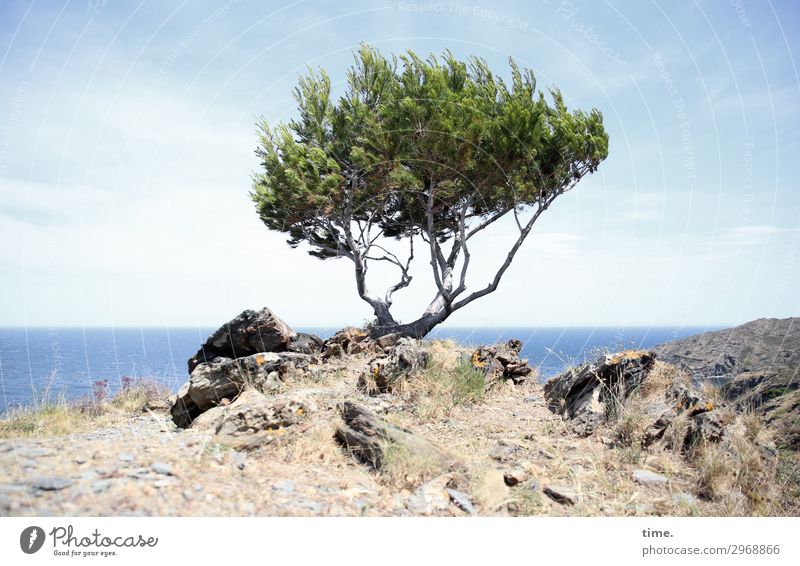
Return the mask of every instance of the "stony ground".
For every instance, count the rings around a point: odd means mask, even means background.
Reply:
[[[366,397],[355,392],[352,381],[346,377],[329,387],[309,386],[307,393],[315,397],[318,410],[301,426],[261,449],[247,453],[226,448],[208,431],[175,428],[167,414],[116,415],[101,428],[64,436],[5,438],[0,441],[0,515],[184,516],[393,515],[578,515],[718,514],[714,504],[695,498],[696,473],[671,454],[625,454],[606,445],[608,439],[599,434],[584,440],[575,436],[545,407],[540,384],[503,385],[479,403],[450,407],[445,414],[422,412],[413,396]],[[445,447],[465,463],[466,471],[458,481],[459,492],[442,502],[442,488],[453,476],[429,477],[387,477],[354,460],[333,438],[340,417],[336,405],[346,398],[356,400],[395,423],[407,426]],[[467,502],[454,503],[462,494]]]

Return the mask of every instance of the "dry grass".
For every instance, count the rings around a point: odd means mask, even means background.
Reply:
[[[402,489],[412,489],[441,473],[441,461],[431,456],[415,452],[403,444],[390,442],[383,445],[380,470],[380,477],[383,483]]]
[[[715,503],[715,513],[729,516],[775,514],[780,512],[772,502],[777,500],[780,492],[777,478],[778,460],[769,454],[770,432],[763,426],[758,415],[746,414],[737,417],[735,422],[728,426],[725,438],[719,443],[701,442],[692,447],[687,456],[698,471],[698,494]]]
[[[48,391],[46,396],[38,396],[33,406],[11,411],[0,423],[0,437],[6,438],[35,436],[66,435],[110,424],[116,419],[139,412],[144,404],[149,401],[168,398],[170,392],[167,388],[154,380],[146,379],[138,379],[133,381],[110,400],[81,399],[69,402],[63,395],[53,396]]]
[[[420,375],[405,384],[401,394],[413,400],[416,414],[422,422],[429,422],[448,416],[457,406],[479,403],[485,399],[485,378],[482,372],[474,368],[462,354],[462,350],[450,342],[437,340],[430,343],[428,349],[431,356],[429,367]]]

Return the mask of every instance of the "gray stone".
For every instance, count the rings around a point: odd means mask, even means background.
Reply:
[[[491,458],[500,462],[508,462],[514,459],[522,450],[522,449],[519,445],[507,443],[501,441],[494,445],[488,454]]]
[[[156,462],[151,465],[152,470],[158,474],[169,476],[174,475],[171,465],[167,463],[163,462]]]
[[[35,446],[21,446],[16,448],[15,452],[18,457],[34,458],[51,455],[49,451],[43,448]]]
[[[234,450],[231,459],[232,463],[237,469],[242,470],[246,467],[247,456],[247,452],[240,452]]]
[[[690,506],[696,505],[697,501],[695,497],[688,493],[683,492],[679,492],[674,494],[672,498],[674,502],[678,504],[682,504]]]
[[[285,493],[293,493],[295,490],[295,484],[293,480],[289,479],[285,479],[278,482],[272,485],[272,489],[275,491],[279,491]]]
[[[134,455],[133,455],[129,453],[120,453],[118,456],[118,460],[119,460],[123,462],[130,463],[134,461],[135,459]]]
[[[476,510],[468,495],[460,491],[450,488],[445,488],[452,502],[459,508],[469,514],[472,515],[476,514]]]
[[[447,485],[452,479],[452,475],[446,474],[435,478],[418,487],[409,497],[406,503],[408,510],[417,515],[429,515],[446,510],[450,504],[450,496],[446,489]]]
[[[578,502],[579,498],[578,494],[572,487],[561,484],[551,484],[544,487],[543,493],[558,503],[565,505],[574,505]]]
[[[516,466],[510,469],[509,469],[504,472],[504,478],[506,485],[510,486],[514,486],[524,482],[530,478],[530,474],[527,469],[521,466]]]
[[[108,479],[95,480],[97,481],[92,482],[91,486],[91,490],[96,494],[104,492],[110,488],[112,481]]]
[[[666,484],[668,480],[665,476],[646,470],[637,469],[633,473],[633,479],[638,483],[644,485],[659,485]]]
[[[28,481],[28,484],[35,489],[46,491],[58,491],[67,488],[73,484],[72,480],[63,477],[53,476],[37,476]]]

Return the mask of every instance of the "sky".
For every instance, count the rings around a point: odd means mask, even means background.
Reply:
[[[0,326],[183,326],[214,327],[246,308],[268,306],[292,326],[338,326],[368,321],[371,309],[358,298],[349,260],[320,261],[286,245],[284,237],[263,227],[248,195],[257,162],[255,124],[260,115],[273,124],[296,117],[292,89],[309,66],[326,68],[338,95],[354,49],[364,41],[388,54],[406,51],[482,56],[500,76],[508,76],[508,57],[533,70],[542,89],[557,85],[571,108],[600,109],[610,138],[609,158],[543,214],[495,293],[452,315],[449,326],[727,326],[758,318],[800,316],[800,197],[796,167],[800,149],[800,3],[746,0],[685,2],[650,1],[406,2],[268,2],[248,0],[221,2],[130,2],[102,0],[2,2],[0,12]],[[514,240],[514,226],[500,224],[474,245],[470,289],[485,286]],[[416,261],[412,286],[396,293],[396,316],[408,322],[420,314],[434,295],[428,265]]]

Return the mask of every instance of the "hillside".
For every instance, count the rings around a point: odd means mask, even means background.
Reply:
[[[472,350],[444,341],[418,341],[391,335],[375,340],[360,329],[345,329],[326,341],[294,332],[268,310],[246,311],[216,331],[189,362],[190,381],[169,399],[156,388],[133,387],[120,399],[73,406],[46,407],[0,420],[0,515],[347,515],[461,516],[792,515],[798,511],[798,470],[786,467],[773,443],[773,431],[756,415],[740,412],[710,391],[698,389],[684,373],[646,351],[626,351],[605,355],[540,385],[532,368],[518,356],[522,344],[517,341]]]
[[[685,370],[696,379],[724,376],[726,382],[722,388],[725,397],[743,410],[761,411],[778,433],[780,444],[794,448],[800,447],[800,392],[798,388],[800,377],[800,318],[758,319],[734,328],[699,335],[659,345],[654,349],[660,359]]]

